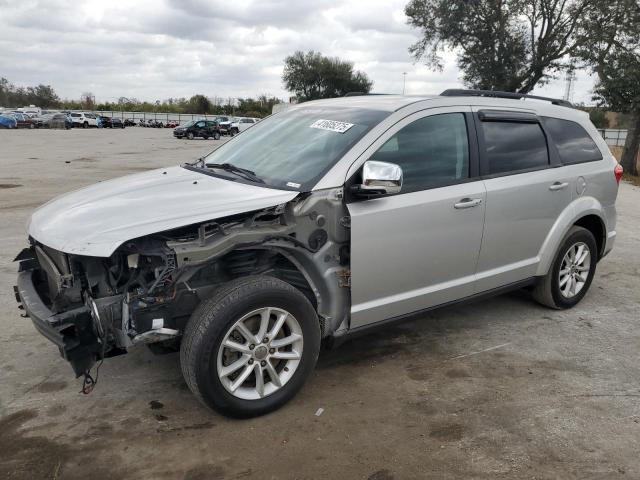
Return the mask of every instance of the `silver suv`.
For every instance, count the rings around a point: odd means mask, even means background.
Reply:
[[[294,106],[263,121],[196,162],[108,181],[61,196],[33,212],[28,228],[30,246],[18,254],[19,268],[16,297],[39,331],[59,347],[61,353],[90,388],[92,366],[101,359],[124,353],[135,344],[148,344],[155,350],[179,350],[184,377],[193,393],[207,405],[230,416],[256,416],[275,409],[293,397],[314,368],[322,342],[337,343],[351,335],[444,305],[526,287],[536,300],[551,308],[571,308],[586,295],[599,261],[612,249],[616,233],[616,197],[622,171],[586,114],[559,100],[483,91],[447,91],[437,97],[363,96],[310,102]]]

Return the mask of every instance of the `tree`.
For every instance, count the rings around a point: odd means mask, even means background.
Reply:
[[[94,93],[89,92],[85,92],[81,94],[80,101],[81,104],[83,109],[89,110],[93,110],[95,107],[95,95],[92,94]]]
[[[585,16],[592,7],[593,0],[411,0],[404,9],[409,24],[421,30],[422,38],[408,50],[418,60],[422,60],[429,66],[439,69],[443,67],[441,53],[448,49],[456,50],[458,64],[463,73],[463,82],[473,88],[529,93],[536,85],[545,83],[554,74],[568,67],[566,57],[572,55],[585,39],[580,34]]]
[[[213,109],[213,105],[206,96],[198,94],[191,97],[188,102],[192,113],[200,114],[204,114],[211,113]]]
[[[607,112],[606,109],[597,107],[590,107],[585,109],[589,114],[591,122],[597,127],[595,128],[605,129],[609,128],[609,120],[607,116]]]
[[[54,90],[50,85],[45,85],[41,84],[35,87],[28,87],[27,91],[29,92],[30,98],[29,104],[34,104],[39,106],[42,108],[54,108],[60,105],[60,99]]]
[[[293,55],[286,57],[282,79],[286,89],[295,93],[300,101],[343,96],[349,92],[356,92],[369,93],[373,84],[365,73],[358,71],[354,71],[353,63],[341,60],[336,57],[332,58],[323,56],[319,52],[311,51],[305,53],[297,50]]]
[[[637,157],[640,144],[640,43],[637,36],[640,31],[640,3],[636,0],[597,0],[597,7],[587,19],[588,43],[578,51],[579,56],[589,65],[596,74],[598,79],[594,92],[595,99],[615,111],[629,114],[630,118],[628,132],[621,161],[623,167],[628,174],[638,175]]]

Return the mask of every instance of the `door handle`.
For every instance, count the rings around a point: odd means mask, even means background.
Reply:
[[[565,188],[569,185],[568,184],[567,182],[554,182],[553,184],[549,186],[549,190],[554,191],[560,190]]]
[[[479,205],[482,203],[482,199],[464,198],[459,201],[459,202],[454,204],[454,208],[457,209],[464,209],[474,207]]]

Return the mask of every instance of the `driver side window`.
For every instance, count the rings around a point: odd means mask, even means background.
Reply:
[[[404,127],[387,140],[370,159],[397,164],[403,169],[403,180],[402,193],[419,191],[457,183],[469,177],[469,147],[465,117],[463,113],[446,113],[421,118]]]

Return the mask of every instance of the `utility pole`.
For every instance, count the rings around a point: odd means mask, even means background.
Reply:
[[[407,72],[403,72],[403,88],[402,95],[405,95],[406,79]]]
[[[573,65],[572,64],[570,68],[567,72],[565,79],[565,93],[563,99],[572,103],[575,89],[575,85],[577,78]]]

